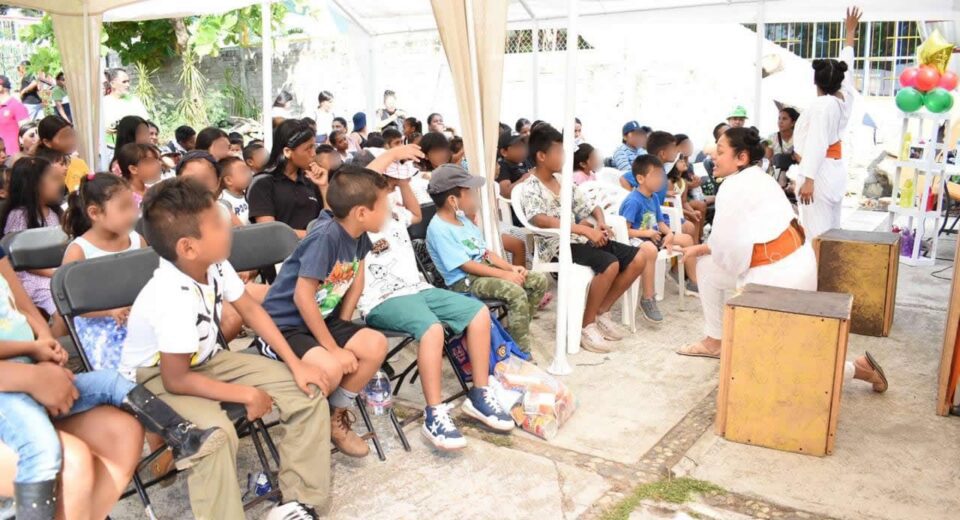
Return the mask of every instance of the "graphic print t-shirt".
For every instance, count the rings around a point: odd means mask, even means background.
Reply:
[[[279,328],[306,327],[293,300],[294,292],[298,278],[309,278],[320,282],[316,295],[316,302],[325,319],[337,308],[359,272],[360,263],[371,249],[371,241],[365,233],[358,238],[353,237],[335,220],[330,212],[325,210],[321,213],[315,226],[304,238],[290,257],[285,261],[268,293],[263,306]]]
[[[482,262],[488,253],[481,230],[465,217],[457,217],[461,225],[450,224],[437,216],[430,221],[427,233],[427,244],[430,255],[448,287],[468,276],[460,267],[469,261]]]
[[[657,195],[647,196],[638,191],[633,191],[623,202],[618,213],[625,218],[631,229],[643,230],[658,229],[659,223],[665,223],[664,214],[663,216],[660,203]]]

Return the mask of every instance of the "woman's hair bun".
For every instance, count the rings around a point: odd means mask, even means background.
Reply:
[[[759,130],[753,127],[745,128],[729,128],[724,133],[729,145],[737,156],[745,151],[748,155],[750,164],[757,164],[764,158],[764,150]]]
[[[815,71],[819,71],[823,69],[829,65],[829,64],[826,60],[822,59],[816,59],[812,61],[812,67]]]
[[[842,61],[840,61],[837,67],[838,70],[842,72],[846,72],[848,69],[847,63]]]

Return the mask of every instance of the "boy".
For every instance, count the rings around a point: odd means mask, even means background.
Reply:
[[[528,153],[527,143],[519,133],[501,133],[498,143],[499,165],[499,173],[496,179],[500,186],[500,191],[502,196],[509,199],[514,186],[523,181],[530,175],[525,163]],[[522,225],[514,214],[513,222],[516,227]]]
[[[243,159],[243,153],[244,143],[243,136],[237,132],[231,132],[228,136],[229,147],[228,149],[230,155],[239,158]]]
[[[614,153],[612,157],[613,166],[622,172],[629,173],[632,164],[636,157],[648,153],[645,149],[649,132],[648,127],[643,127],[636,121],[629,121],[622,126],[622,144]]]
[[[219,161],[218,165],[221,172],[220,185],[221,191],[219,200],[227,203],[233,211],[241,225],[249,225],[249,206],[245,197],[246,190],[250,183],[252,176],[251,170],[241,158],[230,156]]]
[[[8,157],[5,141],[0,137],[0,165],[5,165],[7,161]]]
[[[660,322],[662,318],[654,297],[654,276],[657,254],[660,249],[672,250],[674,245],[685,247],[694,245],[693,238],[683,232],[675,236],[662,214],[660,202],[655,194],[666,182],[663,163],[653,155],[648,154],[637,158],[633,166],[633,173],[638,186],[622,203],[618,213],[626,219],[629,228],[628,232],[632,243],[636,240],[637,244],[648,259],[643,278],[643,294],[639,303],[644,317],[653,322]],[[688,279],[686,283],[687,290],[693,293],[697,292],[695,268],[696,258],[690,257],[683,260]]]
[[[583,317],[582,345],[591,352],[606,353],[613,349],[608,341],[623,339],[623,334],[609,314],[611,307],[644,271],[646,262],[638,248],[612,241],[612,230],[606,225],[602,209],[591,202],[577,186],[573,186],[573,222],[570,246],[573,262],[591,268],[595,274],[590,285]],[[531,157],[535,162],[535,168],[522,190],[521,206],[531,224],[538,227],[557,229],[560,224],[560,181],[555,175],[559,173],[566,157],[562,144],[562,134],[550,125],[542,122],[531,131],[530,146]],[[559,237],[536,237],[539,242],[542,260],[549,262],[558,256]],[[584,220],[591,216],[596,220],[596,228]]]
[[[183,125],[175,128],[175,140],[167,146],[172,150],[179,150],[181,154],[185,154],[195,148],[197,132],[191,127],[187,125]]]
[[[243,160],[254,174],[262,172],[266,164],[267,158],[267,152],[262,143],[260,142],[251,142],[243,149],[242,156]]]
[[[353,419],[350,409],[357,395],[380,367],[386,356],[387,342],[384,334],[351,322],[353,314],[364,285],[364,258],[372,247],[367,232],[380,230],[388,217],[387,185],[379,173],[345,164],[329,181],[328,189],[330,210],[324,208],[315,224],[281,268],[264,301],[264,307],[281,331],[284,341],[280,344],[270,337],[260,337],[253,343],[265,357],[287,361],[304,362],[326,376],[326,382],[322,388],[328,393],[332,418],[330,435],[335,446],[348,456],[363,457],[369,453],[369,447],[363,439],[351,430]]]
[[[365,284],[358,307],[367,324],[378,329],[402,331],[414,336],[418,343],[418,367],[426,403],[422,434],[437,448],[443,450],[463,449],[466,445],[466,440],[449,417],[451,406],[442,402],[441,393],[442,362],[445,327],[455,334],[465,333],[467,349],[474,375],[474,385],[463,405],[463,412],[496,431],[510,431],[514,425],[512,419],[499,405],[488,388],[490,336],[490,314],[481,301],[453,292],[435,288],[421,279],[407,227],[421,220],[420,206],[410,185],[410,177],[397,178],[388,173],[385,178],[390,190],[388,202],[392,215],[380,232],[368,234],[373,245],[365,260]],[[383,161],[379,158],[370,164],[371,169],[381,169]]]
[[[329,431],[327,402],[317,390],[326,384],[320,372],[294,358],[285,365],[258,356],[232,352],[219,342],[222,305],[228,300],[251,328],[284,353],[290,347],[262,308],[245,292],[243,284],[227,260],[230,251],[231,229],[221,216],[212,193],[193,179],[180,177],[159,183],[148,191],[142,205],[146,238],[161,258],[160,264],[133,304],[128,320],[128,334],[123,348],[120,371],[129,379],[138,381],[200,427],[218,426],[228,434],[228,443],[196,464],[188,477],[192,511],[196,518],[244,518],[244,512],[237,480],[236,455],[238,440],[232,423],[220,403],[239,403],[245,406],[247,420],[259,419],[277,405],[286,434],[278,446],[281,460],[279,480],[285,503],[274,508],[267,519],[292,518],[317,518],[312,508],[325,506],[328,499],[330,458],[326,441]]]
[[[529,272],[522,266],[512,265],[485,246],[481,232],[467,217],[458,215],[459,210],[469,215],[478,208],[472,189],[482,187],[486,179],[471,175],[458,165],[446,164],[434,170],[427,189],[437,208],[437,213],[428,226],[427,241],[429,253],[448,287],[457,292],[471,293],[480,298],[492,298],[504,300],[509,308],[508,332],[523,351],[529,353],[531,348],[529,332],[529,324],[549,286],[545,273]]]
[[[396,127],[388,127],[383,130],[382,135],[384,142],[384,149],[390,149],[403,144],[403,134]]]

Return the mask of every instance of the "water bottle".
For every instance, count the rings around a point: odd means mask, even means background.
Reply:
[[[375,415],[384,415],[392,406],[392,396],[390,382],[388,377],[382,370],[378,370],[364,388],[364,396],[368,407],[372,409]]]

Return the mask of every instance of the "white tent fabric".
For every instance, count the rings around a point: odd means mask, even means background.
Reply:
[[[69,71],[65,76],[67,90],[74,101],[71,105],[74,123],[78,131],[80,156],[90,165],[96,165],[100,134],[99,129],[100,123],[101,87],[99,71],[100,61],[100,39],[102,24],[100,14],[85,17],[51,14],[56,39],[59,43],[62,64],[65,71]],[[84,70],[85,74],[77,73]]]

